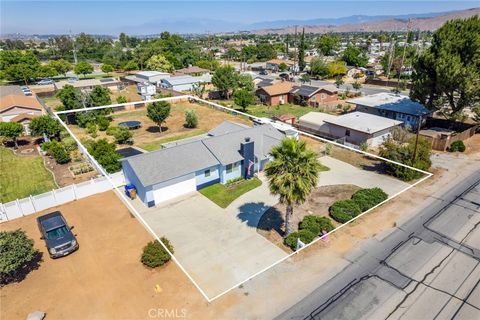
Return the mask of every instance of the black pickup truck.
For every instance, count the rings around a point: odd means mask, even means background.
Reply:
[[[74,227],[69,227],[60,211],[56,211],[37,218],[37,222],[42,235],[41,239],[45,240],[49,253],[51,258],[57,258],[65,256],[77,250],[79,246],[74,235],[71,230]]]

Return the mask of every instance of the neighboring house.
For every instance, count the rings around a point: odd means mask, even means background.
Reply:
[[[37,98],[36,95],[25,96],[18,86],[18,91],[13,88],[7,88],[1,87],[0,104],[0,122],[14,122],[21,123],[25,130],[25,134],[30,135],[29,124],[33,117],[43,115],[45,111],[42,105]]]
[[[264,78],[260,76],[256,76],[258,77],[253,78],[253,82],[257,89],[258,88],[269,86],[274,84],[278,82],[278,80],[276,80],[268,78]]]
[[[183,143],[151,152],[127,158],[122,161],[123,170],[127,183],[133,184],[137,190],[138,197],[148,206],[153,206],[173,198],[195,191],[212,184],[219,183],[223,184],[230,180],[241,177],[249,178],[256,172],[261,171],[270,158],[269,153],[272,147],[278,144],[285,135],[270,125],[261,125],[249,127],[230,122],[224,122],[218,127],[209,132],[206,138],[199,140],[185,141]]]
[[[260,88],[256,90],[256,94],[259,98],[262,103],[273,106],[288,103],[289,101],[289,95],[291,90],[294,86],[294,83],[283,81],[278,83]]]
[[[293,69],[294,63],[294,62],[290,60],[276,59],[272,59],[268,61],[267,60],[265,67],[265,69],[270,70],[275,72],[280,71],[280,68],[279,67],[282,63],[287,65],[287,69],[286,71]]]
[[[302,85],[299,87],[295,87],[289,92],[292,96],[290,100],[296,104],[307,105],[314,107],[318,107],[323,104],[334,102],[338,100],[338,95],[337,97],[338,89],[333,85],[327,85],[320,87],[310,86],[306,85]]]
[[[57,90],[62,89],[66,85],[70,85],[76,88],[89,91],[93,89],[96,86],[101,86],[109,89],[113,91],[119,91],[122,87],[122,83],[120,80],[113,78],[103,78],[99,79],[82,79],[74,81],[64,80],[55,83]]]
[[[279,121],[292,125],[294,125],[296,121],[296,116],[290,113],[286,113],[288,114],[277,115],[279,116],[274,116],[273,115],[272,120]]]
[[[140,71],[135,74],[127,76],[125,76],[125,80],[127,80],[136,83],[143,83],[148,82],[153,84],[158,85],[162,79],[168,78],[171,76],[169,73],[156,71]]]
[[[298,126],[300,130],[305,131],[330,139],[343,139],[347,142],[355,145],[359,145],[366,142],[370,147],[374,147],[378,146],[391,136],[391,130],[403,123],[403,122],[361,112],[354,112],[339,116],[330,115],[325,113],[315,112],[311,112],[299,118]]]
[[[193,77],[188,75],[184,76],[174,76],[167,78],[161,80],[161,87],[169,89],[176,91],[192,91],[195,84],[204,83],[211,83],[212,76],[210,74],[206,74],[198,77]]]
[[[411,100],[408,96],[391,93],[378,93],[371,95],[347,100],[347,102],[356,105],[356,111],[364,112],[384,117],[401,121],[415,132],[419,126],[418,119],[422,119],[421,127],[425,124],[427,118],[432,116],[432,112],[419,103]]]
[[[200,76],[211,73],[210,72],[210,70],[198,67],[199,66],[192,66],[185,68],[177,70],[176,70],[174,75],[177,76],[185,75],[196,76]]]

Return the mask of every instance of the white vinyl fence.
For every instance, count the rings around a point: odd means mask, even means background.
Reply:
[[[100,177],[91,180],[57,189],[39,195],[31,196],[27,198],[19,199],[6,203],[0,203],[0,223],[18,218],[69,202],[113,189],[111,184],[106,177]],[[109,175],[115,185],[116,188],[125,184],[124,176],[122,171]]]

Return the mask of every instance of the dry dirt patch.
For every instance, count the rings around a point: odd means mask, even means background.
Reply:
[[[355,191],[359,190],[359,187],[352,185],[336,185],[332,186],[324,186],[315,188],[309,199],[302,205],[294,207],[294,213],[292,219],[292,225],[295,232],[298,228],[299,222],[307,215],[311,215],[328,216],[328,208],[337,200],[349,199]],[[257,232],[290,254],[292,250],[283,244],[284,216],[286,209],[283,204],[278,204],[266,211],[261,218],[257,227]],[[337,227],[338,223],[332,220]]]

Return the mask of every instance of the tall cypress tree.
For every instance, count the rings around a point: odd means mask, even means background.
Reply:
[[[303,28],[301,37],[300,42],[298,53],[298,61],[299,71],[303,71],[304,70],[306,66],[305,59],[305,39],[304,28]]]

